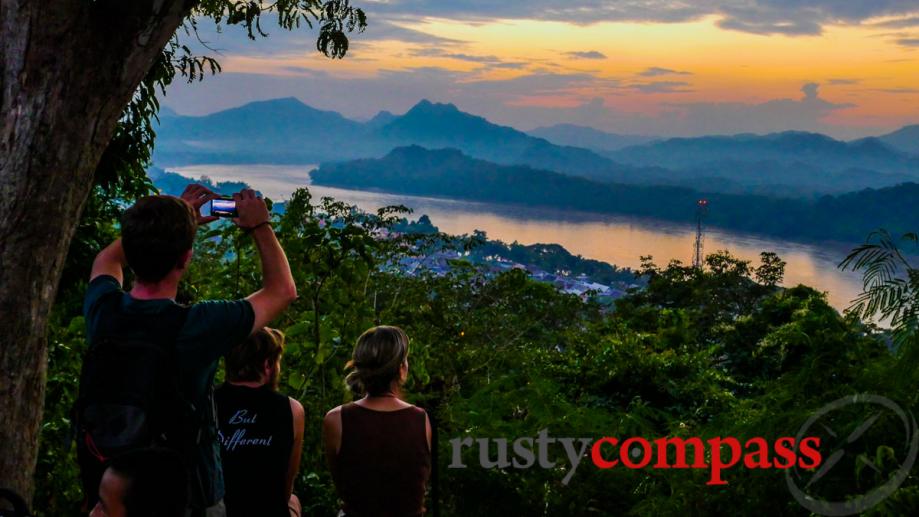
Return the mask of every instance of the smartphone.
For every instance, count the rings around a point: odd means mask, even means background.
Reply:
[[[231,197],[222,197],[211,200],[210,205],[210,215],[213,216],[227,218],[233,218],[238,217],[238,214],[235,200]]]

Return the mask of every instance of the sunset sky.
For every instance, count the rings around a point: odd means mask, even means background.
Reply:
[[[330,60],[315,52],[315,32],[306,28],[289,34],[265,19],[262,27],[271,35],[252,42],[237,27],[223,27],[219,34],[212,22],[200,21],[201,34],[223,66],[223,74],[192,85],[178,84],[169,89],[163,103],[183,114],[203,114],[257,100],[294,96],[313,107],[337,111],[354,119],[367,119],[383,109],[399,115],[423,98],[456,104],[459,109],[523,130],[559,123],[573,123],[618,133],[668,136],[748,132],[762,133],[789,129],[819,131],[844,139],[877,134],[919,121],[919,0],[627,0],[621,1],[351,0],[368,14],[369,29],[353,36],[351,49],[345,60]]]

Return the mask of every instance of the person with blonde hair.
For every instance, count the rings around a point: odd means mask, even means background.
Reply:
[[[323,420],[323,443],[325,452],[342,505],[340,516],[357,517],[372,515],[378,517],[423,515],[425,488],[431,471],[431,425],[426,411],[402,400],[402,387],[408,376],[408,337],[401,328],[390,326],[378,326],[367,330],[358,339],[347,367],[353,369],[346,377],[346,384],[359,399],[330,410]]]
[[[259,330],[238,346],[232,349],[226,358],[226,381],[214,392],[217,405],[219,438],[226,489],[225,502],[227,517],[261,516],[266,517],[298,517],[301,511],[300,501],[293,493],[294,480],[299,469],[304,433],[305,411],[300,402],[278,392],[281,360],[284,343],[284,334],[278,330],[266,327]]]

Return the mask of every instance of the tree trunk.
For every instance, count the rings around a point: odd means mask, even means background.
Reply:
[[[45,385],[47,356],[46,327],[67,250],[93,182],[93,173],[121,114],[144,75],[192,7],[190,0],[0,0],[0,487],[10,487],[31,500]]]

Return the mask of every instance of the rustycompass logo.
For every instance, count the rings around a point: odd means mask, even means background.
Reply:
[[[919,451],[919,436],[915,417],[887,398],[869,394],[860,394],[837,399],[822,407],[805,422],[797,433],[797,439],[806,436],[820,436],[825,461],[816,469],[793,468],[786,471],[787,485],[792,495],[803,507],[819,515],[834,516],[854,515],[874,507],[895,492],[910,473]]]
[[[549,435],[547,429],[541,429],[536,437],[519,437],[512,442],[506,438],[455,438],[451,440],[452,458],[449,468],[467,468],[462,458],[462,448],[477,448],[479,464],[481,468],[524,469],[535,467],[550,469],[556,467],[556,462],[549,459],[551,448],[563,448],[569,463],[562,484],[567,485],[584,457],[589,457],[592,464],[599,469],[625,468],[630,469],[703,469],[711,471],[707,485],[728,485],[723,473],[732,468],[761,469],[788,469],[794,467],[814,469],[821,465],[820,438],[815,436],[780,437],[773,442],[760,436],[744,440],[734,437],[715,437],[705,440],[700,437],[663,437],[652,439],[637,436],[621,438],[610,436],[598,438],[556,438]]]

